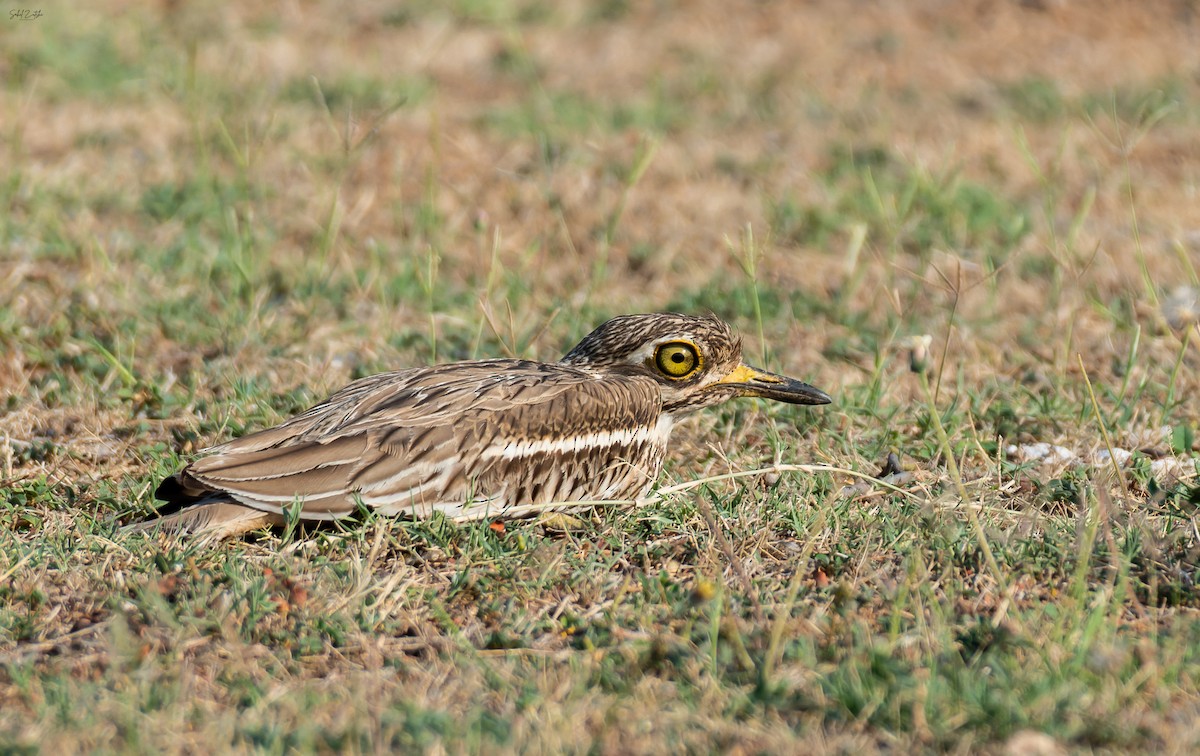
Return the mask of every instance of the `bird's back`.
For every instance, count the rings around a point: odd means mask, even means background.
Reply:
[[[437,510],[460,520],[503,515],[512,509],[562,502],[634,498],[643,494],[655,479],[665,454],[671,419],[663,415],[660,393],[652,379],[633,375],[599,375],[569,366],[518,360],[485,360],[386,373],[357,380],[318,405],[276,427],[218,446],[161,485],[158,494],[177,509],[205,501],[229,500],[270,515],[279,515],[299,501],[301,520],[331,520],[353,514],[360,505],[383,514],[426,516]]]

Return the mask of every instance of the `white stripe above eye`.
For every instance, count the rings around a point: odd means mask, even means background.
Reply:
[[[484,451],[481,456],[486,459],[498,459],[512,460],[544,454],[567,453],[589,449],[638,444],[650,441],[665,446],[673,424],[672,418],[664,414],[654,426],[641,426],[634,428],[598,432],[565,437],[499,442]]]

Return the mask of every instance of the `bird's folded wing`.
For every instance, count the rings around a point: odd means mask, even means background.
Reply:
[[[281,425],[213,448],[210,455],[193,462],[181,475],[214,492],[224,493],[248,506],[278,514],[300,500],[304,519],[333,519],[352,514],[359,504],[387,513],[424,509],[432,501],[488,495],[471,488],[506,447],[543,438],[573,438],[628,428],[652,426],[661,408],[657,390],[650,381],[624,380],[604,382],[574,369],[519,361],[484,361],[378,375],[355,382],[315,407]]]
[[[189,477],[211,490],[226,493],[243,504],[272,512],[280,512],[302,499],[306,518],[330,519],[351,514],[356,504],[349,497],[349,483],[356,471],[372,464],[384,453],[372,445],[370,435],[360,434],[334,438],[327,442],[308,442],[250,451],[228,451],[197,460],[185,471]]]

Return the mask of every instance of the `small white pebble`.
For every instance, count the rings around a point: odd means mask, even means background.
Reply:
[[[1200,321],[1200,289],[1187,286],[1179,286],[1167,297],[1162,302],[1163,313],[1171,328],[1180,330]]]
[[[1107,465],[1111,464],[1110,460],[1114,458],[1120,468],[1128,464],[1133,455],[1130,451],[1120,448],[1114,448],[1110,454],[1109,449],[1101,449],[1094,453],[1092,457],[1092,464],[1097,465]]]
[[[1011,445],[1005,449],[1009,457],[1022,461],[1040,461],[1044,464],[1057,464],[1069,462],[1077,459],[1077,455],[1065,447],[1043,442],[1027,444]]]
[[[1155,478],[1161,480],[1171,477],[1188,475],[1196,472],[1196,464],[1195,460],[1166,457],[1151,461],[1151,471]]]

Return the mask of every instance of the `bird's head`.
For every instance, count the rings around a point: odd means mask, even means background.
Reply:
[[[615,317],[600,325],[564,356],[561,363],[600,373],[647,375],[657,381],[662,390],[664,413],[681,415],[737,397],[761,397],[794,404],[815,405],[831,403],[831,398],[821,390],[800,381],[749,366],[742,361],[740,337],[725,323],[715,316],[690,316],[672,313],[655,313]]]

